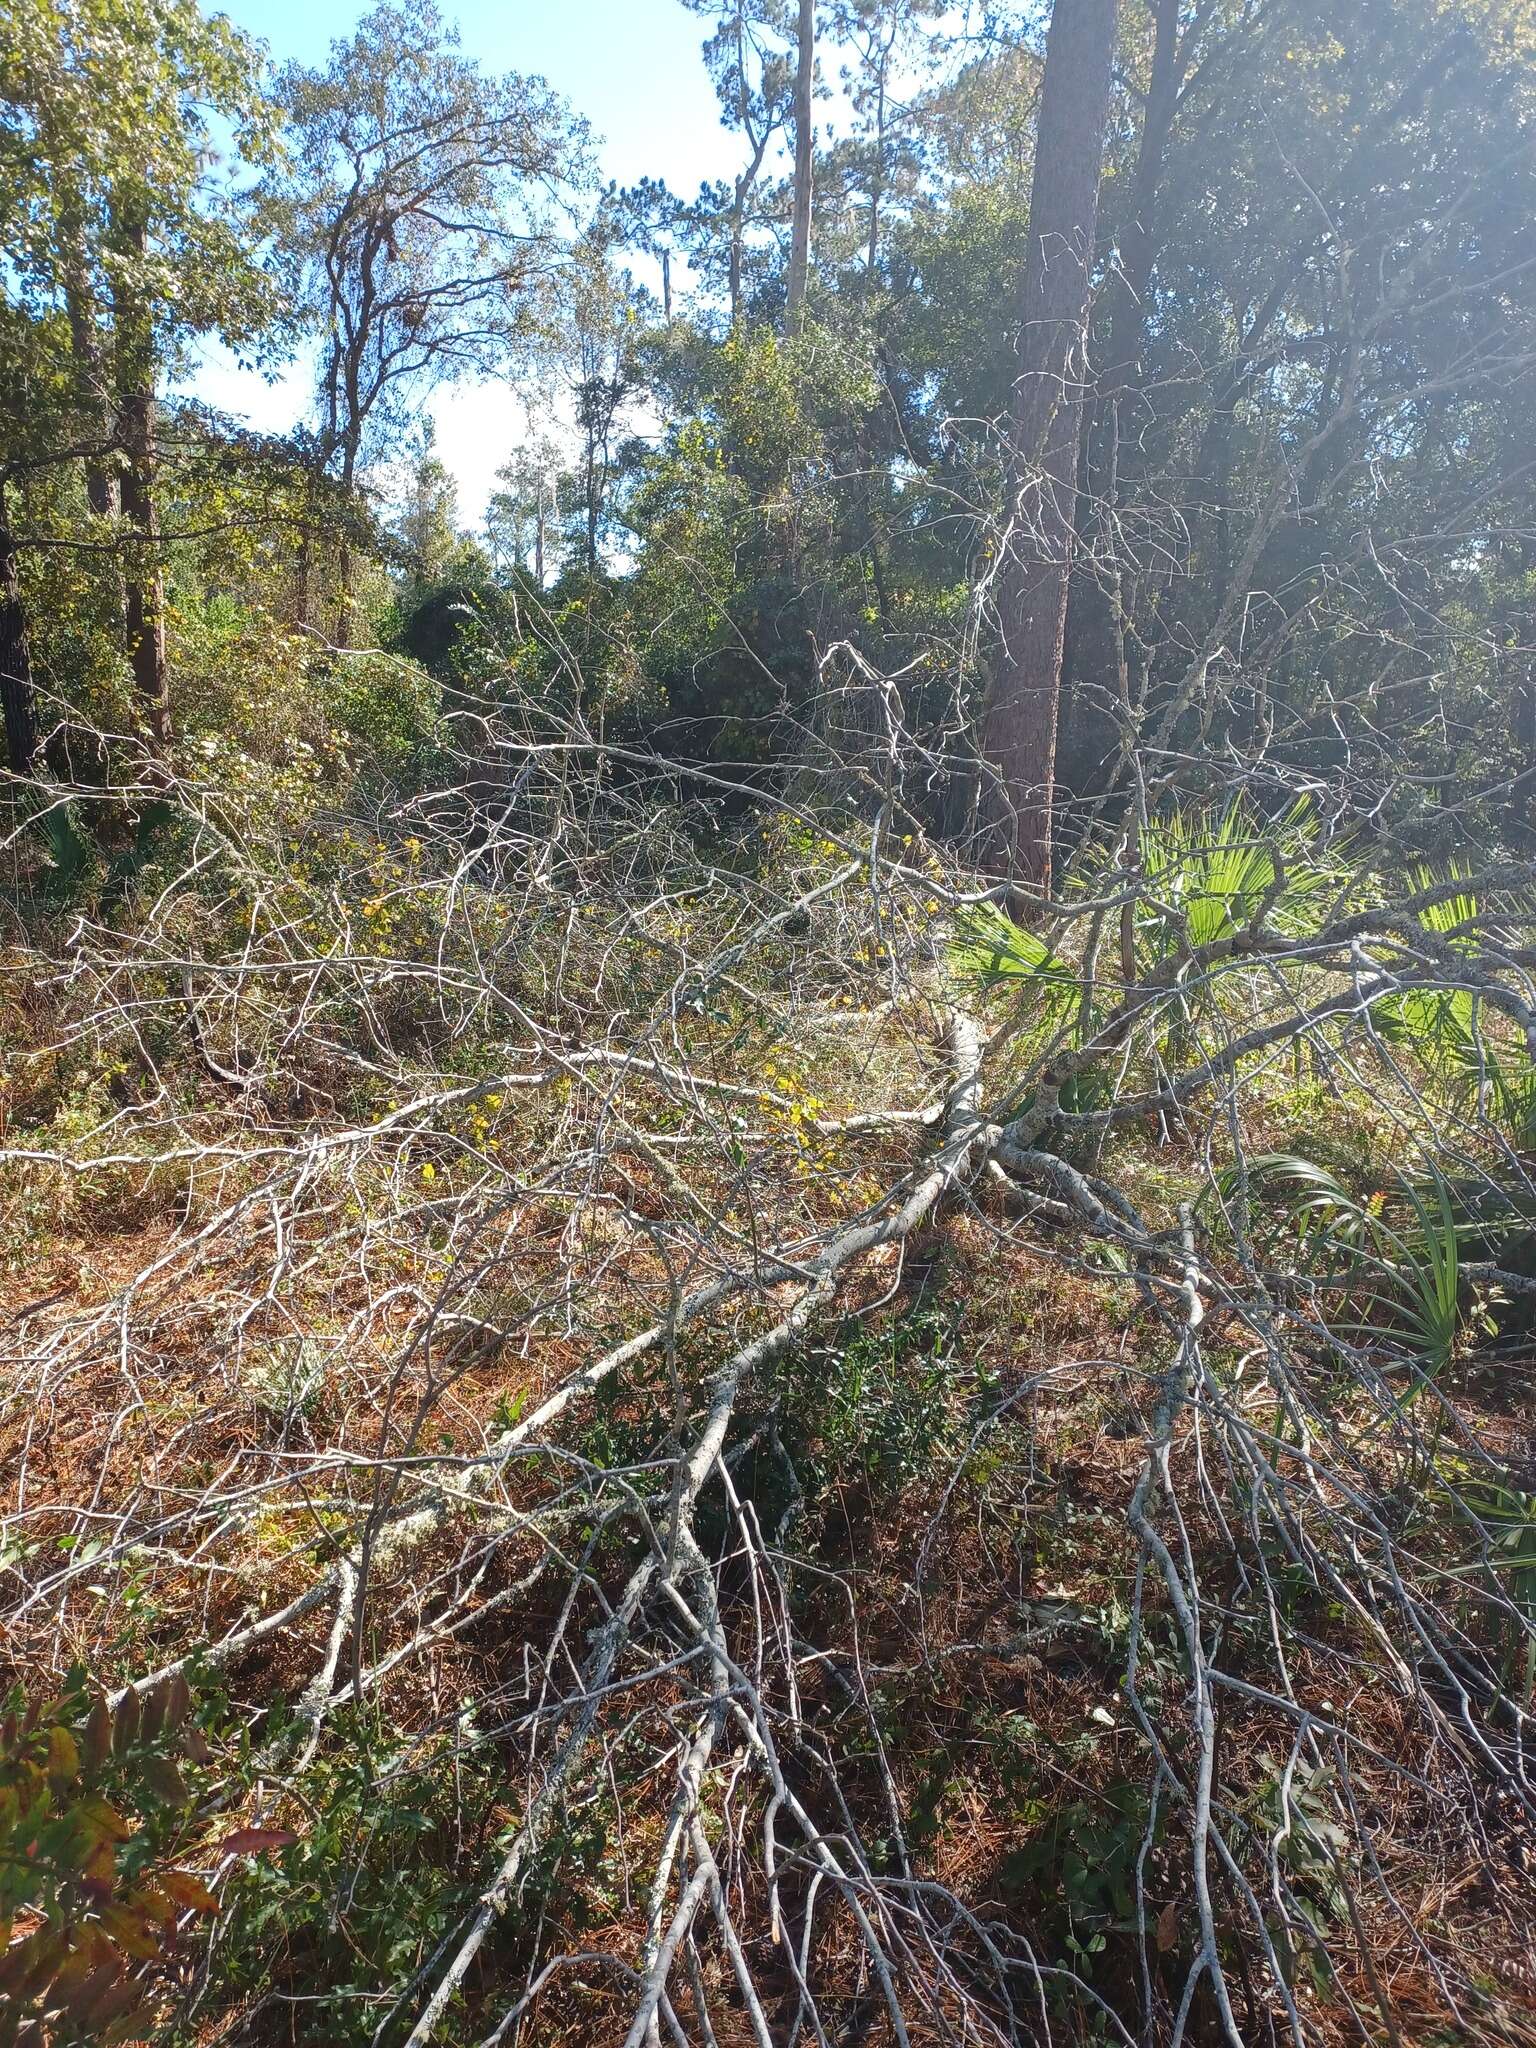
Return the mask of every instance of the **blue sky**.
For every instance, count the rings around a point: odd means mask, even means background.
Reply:
[[[626,185],[650,174],[689,194],[703,181],[735,170],[738,144],[720,125],[717,103],[699,52],[708,24],[674,0],[463,0],[439,0],[445,18],[458,21],[463,49],[489,70],[539,73],[589,121],[598,138],[601,173]],[[528,430],[523,404],[507,388],[480,386],[438,393],[431,404],[440,452],[459,483],[461,517],[477,523],[497,469]],[[222,0],[222,11],[269,46],[275,59],[320,63],[333,40],[351,34],[366,0]],[[297,364],[275,385],[210,351],[193,384],[201,396],[267,432],[293,426],[308,400],[309,368]]]
[[[489,70],[537,73],[567,97],[603,137],[603,170],[625,184],[649,172],[686,191],[734,166],[735,145],[719,123],[717,103],[699,54],[709,24],[674,0],[465,0],[461,6],[440,0],[444,18],[458,21],[463,48]],[[221,0],[222,11],[270,47],[275,57],[318,63],[333,40],[350,34],[365,6],[336,0]]]

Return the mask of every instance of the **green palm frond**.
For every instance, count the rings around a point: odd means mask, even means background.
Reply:
[[[1377,1293],[1373,1298],[1396,1317],[1418,1364],[1420,1378],[1404,1400],[1407,1406],[1425,1384],[1437,1378],[1453,1357],[1460,1326],[1461,1234],[1445,1179],[1433,1172],[1426,1186],[1404,1181],[1403,1190],[1412,1218],[1400,1230],[1378,1217],[1375,1228],[1383,1263],[1391,1278],[1390,1293]]]
[[[1536,1494],[1482,1475],[1462,1484],[1456,1500],[1462,1516],[1475,1526],[1484,1549],[1482,1568],[1511,1607],[1510,1647],[1506,1667],[1512,1676],[1518,1670],[1522,1703],[1528,1711],[1536,1694]]]
[[[1402,1175],[1361,1201],[1328,1168],[1301,1156],[1277,1153],[1256,1157],[1245,1165],[1249,1187],[1277,1184],[1291,1193],[1291,1208],[1304,1247],[1315,1257],[1342,1260],[1358,1272],[1366,1289],[1363,1306],[1378,1312],[1415,1367],[1415,1383],[1403,1400],[1404,1407],[1442,1373],[1453,1357],[1461,1326],[1462,1235],[1478,1226],[1458,1219],[1448,1184],[1437,1172],[1421,1184]],[[1215,1183],[1222,1195],[1230,1194],[1237,1176],[1231,1167]],[[1374,1317],[1357,1327],[1367,1335],[1380,1327]]]
[[[981,990],[1011,988],[1038,1006],[1040,1026],[1054,1031],[1064,1028],[1082,1003],[1082,978],[1042,938],[1020,926],[994,905],[980,905],[968,914],[948,952],[951,971],[960,982]]]
[[[1371,1018],[1385,1040],[1410,1052],[1453,1094],[1464,1098],[1477,1090],[1479,1101],[1522,1145],[1536,1139],[1536,1073],[1522,1048],[1499,1045],[1483,1033],[1477,1000],[1470,988],[1451,985],[1410,989],[1379,998],[1371,1007]],[[1488,908],[1472,889],[1459,886],[1438,901],[1420,908],[1416,916],[1423,929],[1459,952],[1475,952],[1478,941],[1475,929]],[[1441,885],[1468,883],[1471,871],[1465,863],[1452,862],[1441,872],[1420,864],[1407,877],[1416,895]]]
[[[1140,863],[1156,899],[1145,920],[1155,945],[1162,954],[1182,936],[1196,949],[1232,936],[1248,924],[1269,897],[1278,922],[1294,924],[1306,899],[1327,884],[1331,871],[1310,856],[1317,828],[1306,800],[1300,800],[1276,821],[1263,820],[1245,798],[1236,798],[1219,809],[1188,811],[1175,807],[1148,825],[1139,836]]]
[[[1417,916],[1425,930],[1465,949],[1476,944],[1475,937],[1463,928],[1475,925],[1482,913],[1479,898],[1469,889],[1459,889],[1454,893],[1420,909]],[[1442,873],[1422,864],[1410,869],[1409,878],[1414,894],[1421,894],[1443,883],[1464,883],[1470,881],[1471,871],[1465,862],[1453,860]]]
[[[1382,1036],[1389,1042],[1413,1051],[1426,1065],[1443,1073],[1449,1079],[1462,1079],[1479,1074],[1480,1058],[1472,993],[1464,988],[1415,988],[1381,998],[1371,1006],[1371,1015]]]
[[[1527,1060],[1518,1059],[1507,1063],[1498,1060],[1492,1063],[1493,1105],[1496,1116],[1520,1149],[1536,1149],[1536,1069]]]

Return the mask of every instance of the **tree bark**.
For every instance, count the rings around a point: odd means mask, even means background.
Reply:
[[[1103,396],[1111,403],[1135,381],[1145,339],[1147,298],[1158,248],[1157,215],[1170,141],[1183,82],[1179,30],[1180,0],[1154,0],[1154,42],[1147,97],[1129,210],[1120,232],[1119,261],[1109,281],[1110,312],[1107,360],[1102,385]]]
[[[1091,502],[1080,506],[1079,536],[1115,546],[1125,453],[1135,469],[1149,293],[1161,241],[1160,210],[1171,138],[1192,47],[1179,35],[1180,0],[1155,0],[1152,10],[1154,36],[1146,105],[1127,212],[1118,229],[1118,261],[1104,283],[1107,306],[1105,360],[1081,444],[1082,486]],[[1119,574],[1112,589],[1091,575],[1071,578],[1065,636],[1061,747],[1065,754],[1065,781],[1079,794],[1101,781],[1106,761],[1128,740],[1117,712],[1120,655]]]
[[[776,123],[766,112],[761,132],[754,130],[748,81],[745,18],[741,4],[734,12],[737,90],[737,120],[751,151],[750,159],[736,177],[730,228],[729,263],[729,291],[731,329],[738,327],[742,313],[747,201],[758,176]]]
[[[353,416],[343,443],[340,481],[345,511],[337,560],[337,597],[333,642],[338,651],[352,644],[354,603],[354,565],[348,525],[354,500],[356,472],[360,448],[361,426],[353,407]]]
[[[66,295],[73,358],[84,396],[86,414],[90,427],[99,437],[102,453],[86,457],[84,467],[87,503],[92,516],[105,519],[115,518],[119,510],[117,482],[104,455],[111,438],[110,413],[100,341],[88,299],[80,288],[71,286]]]
[[[130,221],[123,226],[122,239],[130,260],[130,280],[120,286],[116,306],[116,366],[119,400],[118,435],[124,459],[121,487],[121,507],[129,548],[126,601],[126,647],[153,739],[161,752],[169,748],[172,735],[165,622],[165,602],[155,486],[157,459],[154,343],[150,315],[131,280],[132,261],[143,259],[147,235],[142,221]]]
[[[1068,580],[1072,554],[1090,279],[1116,23],[1116,0],[1056,0],[1049,31],[1038,121],[1010,444],[1009,506],[1011,517],[1000,575],[1000,645],[985,733],[986,751],[1001,784],[998,827],[1003,859],[1020,883],[1044,891],[1050,887],[1054,767]]]
[[[82,191],[73,172],[61,172],[56,176],[58,250],[80,411],[95,448],[83,460],[88,509],[97,518],[115,518],[119,510],[117,481],[110,463],[113,434],[113,403],[96,297],[90,281]],[[47,160],[56,166],[72,162],[72,138],[60,133],[56,122],[45,118],[44,131]]]
[[[795,130],[792,228],[785,322],[790,332],[797,331],[803,319],[808,273],[811,229],[813,172],[812,93],[814,65],[814,0],[798,0],[798,51],[794,103]]]
[[[35,691],[25,609],[20,588],[17,555],[6,512],[3,482],[0,482],[0,707],[3,711],[7,763],[14,776],[29,776],[34,772],[39,746]]]

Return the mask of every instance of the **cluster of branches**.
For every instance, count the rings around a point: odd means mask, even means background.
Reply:
[[[55,966],[59,1053],[86,1036],[134,1074],[121,1109],[71,1142],[7,1142],[0,1167],[17,1190],[169,1191],[181,1222],[92,1307],[34,1299],[12,1314],[11,1639],[28,1663],[104,1655],[129,1571],[152,1580],[161,1646],[117,1679],[148,1698],[177,1676],[231,1672],[248,1693],[279,1656],[299,1710],[260,1746],[265,1822],[302,1815],[305,1775],[338,1714],[377,1701],[427,1761],[445,1734],[501,1758],[516,1817],[469,1913],[406,1980],[378,1982],[379,2036],[425,2043],[499,1995],[476,1958],[541,1892],[550,1844],[590,1801],[616,1800],[624,1900],[609,1941],[567,1953],[530,1934],[486,2039],[512,2039],[568,1974],[606,1977],[629,2039],[835,2037],[850,2010],[902,2042],[947,2029],[994,2041],[1046,2040],[1074,2000],[1117,2040],[1328,2038],[1299,1990],[1298,1958],[1334,1953],[1328,2013],[1397,2028],[1376,1950],[1403,1942],[1448,2016],[1478,1993],[1398,1891],[1369,1805],[1399,1786],[1475,1843],[1532,1808],[1526,1753],[1535,1611],[1497,1558],[1529,1488],[1483,1411],[1457,1398],[1470,1295],[1522,1303],[1533,1285],[1500,1251],[1529,1227],[1536,1032],[1529,861],[1410,875],[1375,842],[1333,840],[1334,817],[1250,808],[1112,837],[1030,932],[998,908],[999,889],[898,824],[910,736],[888,723],[879,800],[779,803],[751,823],[794,849],[782,864],[704,856],[669,762],[594,741],[535,706],[465,711],[465,759],[390,819],[388,880],[302,885],[186,782],[172,786],[184,851],[132,925],[80,918]],[[982,1444],[1005,1441],[1043,1379],[1107,1367],[1143,1384],[1144,1452],[1122,1500],[1131,1619],[1120,1680],[1149,1793],[1131,1917],[1141,1984],[1126,2003],[1017,1913],[926,1866],[869,1654],[860,1584],[819,1567],[781,1366],[836,1312],[874,1315],[941,1214],[1016,1254],[1138,1291],[1139,1362],[1053,1359],[975,1410],[939,1486],[926,1552]],[[1383,1098],[1412,1171],[1389,1218],[1320,1172],[1306,1190],[1339,1263],[1277,1260],[1264,1202],[1278,1167],[1251,1149],[1277,1073],[1304,1059],[1323,1085]],[[1116,1133],[1161,1133],[1187,1172],[1184,1197],[1153,1216],[1116,1181]],[[301,1342],[320,1380],[344,1379],[327,1428],[296,1381],[264,1397],[275,1434],[249,1439],[251,1375]],[[839,1043],[859,1098],[843,1111],[754,1073],[766,1043],[830,1074]],[[1077,1618],[1014,1600],[988,1621],[984,1655],[1024,1659]],[[1230,1729],[1242,1719],[1280,1756],[1278,1805],[1262,1824]],[[472,1643],[477,1687],[458,1708],[422,1711],[420,1674]],[[476,1412],[484,1367],[530,1359],[519,1413]],[[156,1429],[190,1342],[204,1388],[197,1416]],[[600,1452],[593,1419],[637,1401],[657,1425]],[[928,1623],[910,1653],[943,1686],[962,1651]],[[806,1619],[805,1579],[825,1580],[847,1618],[823,1641]],[[275,1516],[322,1529],[263,1563],[251,1542]],[[92,1446],[76,1467],[60,1455],[87,1387]],[[1332,1643],[1297,1616],[1300,1583],[1337,1615]],[[1321,1923],[1311,1891],[1319,1860],[1348,1909]],[[1190,1938],[1162,1933],[1156,1893],[1188,1900]],[[233,891],[244,942],[220,944],[212,906]],[[808,755],[807,782],[843,789],[851,764]],[[1437,1240],[1426,1187],[1461,1205]],[[1183,1865],[1153,1850],[1166,1813]],[[204,1079],[190,1094],[173,1073],[189,1052]],[[825,1679],[847,1724],[823,1729]],[[1364,1696],[1393,1700],[1389,1738]]]
[[[81,1659],[124,1703],[219,1679],[246,1740],[206,1804],[255,1804],[246,1841],[303,1837],[316,1773],[369,1712],[397,1731],[389,1783],[468,1759],[495,1773],[504,1831],[451,1924],[366,1983],[379,2041],[558,2032],[561,1995],[604,1998],[624,2040],[1315,2041],[1519,2029],[1520,1983],[1424,1924],[1409,1893],[1427,1853],[1382,1821],[1407,1806],[1492,1868],[1529,1830],[1536,1523],[1528,1445],[1478,1375],[1526,1371],[1536,1056],[1531,854],[1529,20],[1517,6],[1368,5],[1341,30],[1299,0],[1062,6],[919,92],[903,72],[929,9],[839,7],[835,34],[859,49],[859,135],[812,147],[817,23],[809,5],[713,8],[708,58],[747,167],[687,210],[652,191],[617,198],[570,255],[567,116],[538,86],[484,80],[427,16],[381,11],[325,72],[284,76],[297,152],[271,161],[249,52],[224,29],[154,0],[121,51],[115,19],[34,7],[3,85],[10,430],[0,477],[26,504],[0,593],[16,943],[0,1185],[22,1246],[118,1244],[99,1292],[29,1282],[7,1313],[8,1617],[17,1665],[45,1683]],[[1117,1755],[1142,1792],[1111,1976],[1041,1903],[939,1859],[889,1699],[997,1667],[1009,1699],[1085,1613],[1002,1569],[957,1634],[930,1595],[995,1456],[1032,1439],[1042,1390],[1089,1404],[1108,1383],[1120,1404]],[[1017,1284],[1035,1271],[1093,1292],[1116,1339],[982,1381],[950,1360],[903,1608],[828,1552],[803,1362],[844,1316],[875,1325],[946,1236]],[[578,277],[576,481],[538,452],[507,482],[505,568],[455,574],[430,660],[367,653],[359,476],[435,376],[507,365],[539,341],[556,275]],[[162,378],[199,336],[270,334],[269,279],[245,253],[251,193],[209,184],[204,129],[236,118],[321,348],[321,423],[258,515],[231,479],[227,440],[164,408]],[[236,592],[261,680],[212,659],[173,718],[170,569],[207,615]],[[278,1975],[249,2003],[220,1980],[218,1923],[189,1985],[134,1951],[144,1986],[251,2039],[310,1996]],[[719,269],[726,305],[682,321],[615,276],[621,232]],[[613,1816],[598,1931],[575,1940],[573,1828],[596,1808]],[[428,449],[406,526],[417,565],[453,556],[443,472]],[[1365,1159],[1301,1156],[1294,1128],[1317,1102],[1376,1125]],[[137,717],[109,718],[81,622],[94,615],[137,683]],[[43,2008],[102,1915],[88,1899],[22,1985]],[[334,783],[287,781],[286,739],[308,715],[327,727]],[[267,552],[190,562],[195,531],[265,517]],[[556,580],[545,544],[574,489],[576,562]],[[649,449],[620,446],[641,391],[668,422]],[[104,569],[83,595],[48,566],[72,551]],[[763,168],[791,132],[795,171],[778,189]],[[209,765],[240,715],[239,774]]]

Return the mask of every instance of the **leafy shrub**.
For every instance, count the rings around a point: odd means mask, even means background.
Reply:
[[[182,1765],[207,1758],[186,1683],[177,1677],[143,1699],[129,1691],[112,1713],[76,1669],[56,1701],[27,1704],[19,1687],[12,1691],[0,1735],[0,1919],[10,1943],[0,1964],[0,2044],[112,2041],[144,2034],[174,1965],[177,1923],[181,1913],[212,1914],[219,1903],[198,1878],[178,1863],[178,1847],[188,1832],[192,1796]]]
[[[441,688],[424,667],[406,658],[371,652],[344,655],[327,681],[326,707],[339,744],[357,774],[410,785],[442,742]]]
[[[305,1799],[312,1821],[303,1833],[252,1865],[230,1886],[220,1938],[222,1994],[237,2001],[251,1991],[287,2000],[289,2039],[309,2044],[365,2043],[373,2040],[393,1996],[380,1986],[403,1990],[477,1897],[483,1883],[494,1796],[502,1785],[488,1748],[410,1754],[372,1717],[336,1723],[339,1742],[323,1751],[305,1778]],[[270,1734],[281,1740],[284,1720],[276,1716]]]
[[[953,1313],[945,1305],[912,1309],[883,1328],[870,1328],[856,1320],[845,1321],[830,1345],[808,1347],[785,1363],[786,1407],[790,1428],[813,1447],[810,1463],[813,1484],[837,1476],[863,1478],[875,1494],[888,1496],[927,1473],[954,1441],[955,1430],[950,1408],[957,1368],[953,1350],[956,1328]]]
[[[1026,1816],[1038,1822],[1026,1841],[1007,1855],[1001,1874],[1005,1892],[1037,1901],[1045,1921],[1081,1968],[1106,1951],[1111,1934],[1136,1932],[1136,1867],[1147,1833],[1151,1807],[1146,1786],[1126,1778],[1115,1778],[1098,1797],[1068,1801],[1049,1809],[1039,1802]]]

